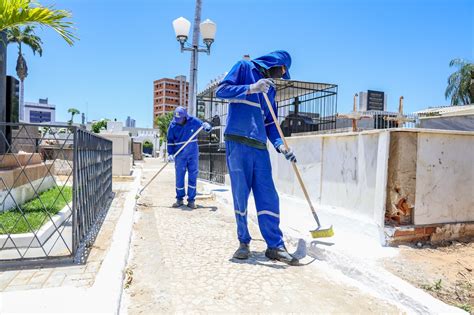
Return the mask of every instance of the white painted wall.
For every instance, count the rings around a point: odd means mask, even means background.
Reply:
[[[313,202],[323,205],[344,208],[382,227],[385,208],[385,198],[383,197],[384,191],[379,188],[378,183],[386,188],[386,178],[388,159],[388,133],[379,131],[356,134],[324,135],[287,138],[289,145],[293,148],[298,160],[298,166],[304,182]],[[275,182],[278,191],[284,193],[304,198],[303,193],[291,167],[284,157],[270,149]]]
[[[418,138],[415,209],[415,224],[449,223],[467,221],[474,221],[474,133],[470,135],[443,133],[419,133]]]
[[[386,201],[390,132],[396,131],[413,132],[418,133],[418,147],[414,219],[414,224],[429,224],[474,221],[474,132],[458,132],[417,129],[393,129],[392,131],[382,130],[369,131],[356,134],[352,133],[293,137],[287,139],[297,156],[299,169],[313,202],[320,205],[344,209],[360,218],[380,227],[384,226],[385,205]],[[269,145],[275,184],[279,192],[305,198],[293,172],[291,165]]]
[[[131,154],[131,139],[128,132],[120,131],[113,133],[112,134],[108,129],[107,132],[101,132],[100,135],[101,136],[112,141],[113,145],[112,150],[113,157],[112,162],[112,172],[114,176],[128,176],[131,174],[131,170],[133,158]]]

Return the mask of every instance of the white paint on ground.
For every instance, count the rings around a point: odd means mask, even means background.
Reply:
[[[306,241],[308,254],[318,260],[318,267],[327,268],[328,277],[347,282],[379,298],[395,304],[402,309],[409,313],[444,313],[465,314],[462,310],[448,305],[434,298],[430,295],[388,272],[378,264],[378,260],[384,257],[395,257],[399,254],[397,248],[385,247],[381,246],[379,240],[379,226],[370,218],[365,218],[352,211],[343,208],[318,206],[316,210],[323,226],[333,224],[335,232],[335,236],[331,238],[311,239],[309,231],[315,229],[316,225],[308,206],[304,200],[296,197],[280,194],[281,221],[280,225],[288,241],[294,245],[302,239]],[[220,186],[204,183],[205,191],[214,193],[218,201],[228,205],[229,209],[232,209],[232,197],[230,187],[226,186]],[[257,225],[255,205],[250,200],[248,209],[250,219]]]

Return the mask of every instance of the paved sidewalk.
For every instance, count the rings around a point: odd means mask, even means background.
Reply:
[[[364,292],[325,263],[318,261],[304,261],[308,265],[293,267],[270,261],[264,257],[265,244],[256,226],[250,223],[250,229],[254,240],[251,245],[252,258],[247,261],[236,261],[231,258],[237,245],[233,210],[219,204],[214,200],[200,200],[198,209],[191,211],[187,208],[175,209],[170,207],[174,199],[174,167],[168,167],[139,199],[135,220],[130,259],[128,265],[128,282],[121,307],[122,313],[137,314],[187,312],[231,312],[236,313],[260,312],[364,313],[399,313],[399,309],[383,300],[379,300]],[[144,166],[142,185],[161,165],[157,160],[148,160]]]

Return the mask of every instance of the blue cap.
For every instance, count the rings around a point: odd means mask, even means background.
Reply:
[[[187,112],[186,108],[182,106],[178,106],[175,110],[174,112],[174,116],[173,118],[174,122],[181,124],[182,123],[189,117]]]

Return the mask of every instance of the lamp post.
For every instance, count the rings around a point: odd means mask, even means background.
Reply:
[[[181,17],[173,21],[173,26],[177,40],[180,44],[181,52],[188,51],[192,52],[190,75],[190,82],[189,86],[190,88],[188,102],[188,110],[191,115],[196,115],[196,99],[195,101],[197,86],[197,77],[198,57],[198,53],[203,52],[209,55],[211,50],[211,46],[215,39],[216,27],[215,23],[208,19],[201,23],[200,22],[200,1],[197,0],[196,11],[195,24],[199,23],[199,24],[199,28],[195,27],[198,25],[194,25],[193,38],[193,43],[191,44],[187,43],[191,23],[185,18]],[[198,45],[199,31],[200,30],[205,46]]]

